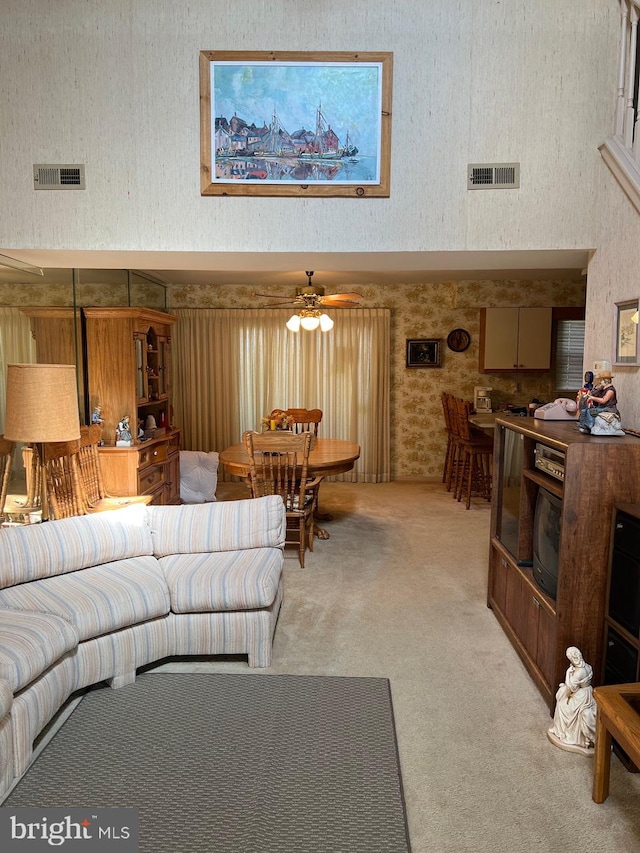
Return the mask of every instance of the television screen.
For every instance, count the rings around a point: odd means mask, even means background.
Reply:
[[[533,576],[538,586],[554,600],[556,596],[558,575],[558,559],[562,500],[541,487],[538,492],[534,517],[533,540]]]

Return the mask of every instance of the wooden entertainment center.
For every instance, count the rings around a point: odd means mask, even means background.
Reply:
[[[570,645],[578,646],[594,670],[594,685],[599,684],[603,667],[603,635],[613,507],[616,502],[640,502],[640,439],[634,436],[600,437],[580,434],[576,421],[552,421],[504,415],[496,418],[488,591],[488,603],[552,711],[557,687],[563,681],[567,666],[565,651]],[[556,599],[542,590],[534,578],[532,562],[536,502],[540,488],[561,499],[560,529],[557,572]],[[536,448],[540,457],[546,452],[559,453],[565,471],[551,473],[536,466]]]

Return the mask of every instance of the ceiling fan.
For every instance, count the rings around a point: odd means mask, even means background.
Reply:
[[[283,295],[269,294],[253,294],[258,297],[283,300],[274,305],[293,305],[303,309],[316,310],[321,306],[328,307],[352,307],[358,304],[355,300],[361,298],[361,294],[351,292],[325,295],[324,287],[312,283],[313,271],[305,271],[308,280],[307,284],[296,288],[295,296],[287,297]]]
[[[296,295],[274,304],[276,305],[292,305],[298,309],[292,316],[286,324],[290,331],[298,332],[300,328],[311,331],[320,327],[322,332],[330,331],[334,326],[333,320],[320,309],[326,307],[348,308],[357,305],[356,300],[362,295],[354,292],[325,295],[324,287],[312,284],[312,277],[315,271],[305,271],[308,279],[307,284],[296,288]],[[263,294],[254,294],[259,297],[282,299],[282,296]]]

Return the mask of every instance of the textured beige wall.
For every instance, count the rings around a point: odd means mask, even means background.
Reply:
[[[640,216],[603,162],[600,171],[600,184],[598,198],[599,221],[598,248],[588,265],[588,298],[585,329],[585,369],[591,369],[595,360],[607,359],[614,363],[615,303],[640,299],[639,255],[640,247]],[[640,430],[640,368],[632,366],[617,366],[613,369],[620,410],[624,427]]]
[[[369,0],[271,0],[267,4],[248,0],[135,0],[3,0],[1,4],[0,99],[2,106],[0,248],[256,252],[456,251],[590,248],[595,244],[595,213],[592,196],[598,146],[609,132],[617,69],[619,17],[617,0],[584,0],[570,4],[556,0],[440,0],[373,3]],[[394,52],[391,187],[390,199],[201,198],[199,190],[199,139],[198,56],[200,49],[390,51]],[[466,189],[467,163],[519,161],[522,167],[520,190],[477,192]],[[32,190],[33,163],[85,163],[87,190],[72,192]]]

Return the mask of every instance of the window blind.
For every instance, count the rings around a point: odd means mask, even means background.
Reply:
[[[584,320],[559,320],[557,326],[556,349],[556,369],[555,378],[556,390],[576,392],[584,383],[583,365],[585,326]]]

